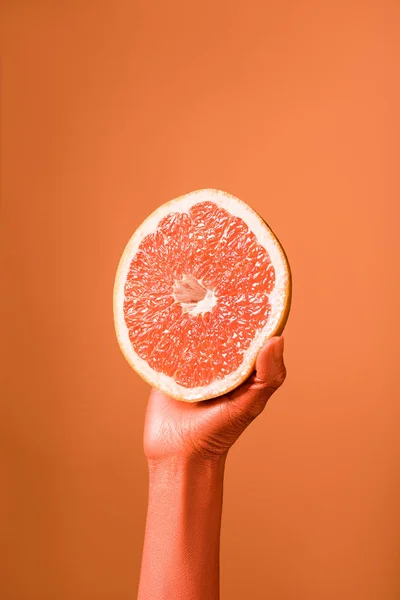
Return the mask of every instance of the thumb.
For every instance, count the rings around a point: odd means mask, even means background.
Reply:
[[[256,369],[255,383],[256,381],[259,386],[271,390],[271,393],[280,387],[284,381],[286,376],[286,369],[283,358],[284,344],[284,336],[275,336],[269,340],[260,351],[257,357],[255,369]]]
[[[286,369],[283,358],[284,340],[282,336],[276,336],[269,339],[259,352],[256,361],[255,370],[251,377],[232,393],[232,398],[237,408],[247,415],[251,420],[261,413],[270,397],[283,383],[286,377]]]

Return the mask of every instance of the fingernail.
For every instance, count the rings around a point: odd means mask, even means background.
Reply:
[[[282,359],[284,347],[284,340],[283,336],[280,336],[276,342],[274,343],[273,350],[273,354],[276,361],[280,361]]]

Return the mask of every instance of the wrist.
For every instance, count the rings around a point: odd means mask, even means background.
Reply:
[[[150,481],[160,478],[173,481],[185,475],[192,478],[217,477],[223,477],[227,453],[219,455],[186,455],[184,454],[153,458],[147,458]]]

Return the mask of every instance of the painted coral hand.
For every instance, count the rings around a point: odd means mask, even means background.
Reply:
[[[212,400],[194,403],[178,401],[153,388],[150,395],[146,416],[144,436],[144,451],[149,461],[156,461],[171,457],[212,457],[224,455],[245,429],[263,410],[269,398],[284,383],[286,372],[283,357],[284,337],[272,337],[265,345],[258,354],[254,372],[246,381],[233,391]]]

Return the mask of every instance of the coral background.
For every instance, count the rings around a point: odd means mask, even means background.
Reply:
[[[399,36],[399,5],[394,1],[280,1],[216,2],[99,0],[89,1],[3,1],[2,168],[1,242],[2,246],[2,391],[0,423],[2,554],[0,584],[1,600],[127,600],[136,597],[147,499],[147,469],[142,453],[142,426],[148,388],[124,361],[115,339],[112,318],[112,290],[115,271],[126,241],[149,212],[167,200],[200,187],[218,187],[239,196],[260,212],[280,238],[290,258],[294,281],[293,307],[285,334],[288,381],[231,451],[227,464],[222,533],[222,598],[233,600],[394,600],[400,598],[400,468],[398,365],[399,217],[396,176],[398,66],[394,45]]]

